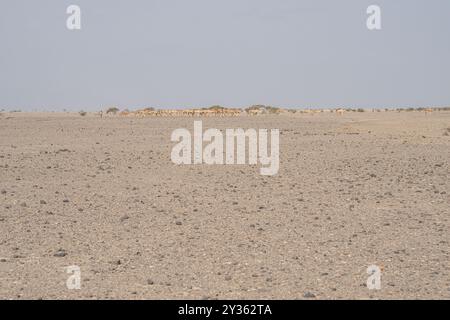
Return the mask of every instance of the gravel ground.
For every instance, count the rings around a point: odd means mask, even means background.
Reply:
[[[427,115],[417,112],[367,112],[343,114],[291,115],[202,119],[204,128],[280,128],[280,170],[277,176],[261,176],[258,165],[214,165],[176,166],[170,161],[171,133],[176,128],[193,128],[193,118],[151,118],[139,119],[63,113],[3,113],[0,117],[0,298],[5,299],[321,299],[401,299],[450,298],[450,169],[450,112],[437,112]],[[366,268],[375,264],[382,269],[381,290],[368,290]],[[81,272],[81,290],[69,290],[66,286],[67,274],[65,267],[79,265]]]

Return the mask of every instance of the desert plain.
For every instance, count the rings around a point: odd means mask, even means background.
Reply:
[[[178,128],[192,128],[194,119],[189,117],[159,118],[131,118],[90,114],[83,117],[76,113],[1,113],[0,118],[0,299],[450,299],[450,112],[391,112],[351,112],[339,116],[331,113],[201,118],[204,128],[280,128],[280,169],[276,176],[261,176],[256,165],[176,165],[171,162],[171,132]],[[372,264],[382,269],[380,290],[369,290],[366,285],[367,269]],[[67,266],[79,266],[81,273],[81,289],[67,289]]]

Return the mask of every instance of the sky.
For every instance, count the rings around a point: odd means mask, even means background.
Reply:
[[[96,110],[112,106],[131,109],[143,107],[174,108],[211,106],[244,107],[261,104],[290,108],[371,107],[450,106],[450,0],[339,0],[116,0],[1,0],[0,5],[0,109],[29,111]],[[371,31],[366,28],[367,7],[373,3],[381,7],[382,30]],[[81,30],[67,30],[67,7],[73,3],[81,8]]]

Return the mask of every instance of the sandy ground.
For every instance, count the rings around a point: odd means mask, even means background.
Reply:
[[[283,299],[450,298],[450,169],[450,113],[347,113],[341,117],[332,114],[225,118],[204,118],[203,127],[226,128],[279,128],[282,133],[280,137],[280,172],[274,177],[260,176],[259,166],[175,166],[170,160],[172,129],[193,127],[193,119],[185,118],[136,119],[113,117],[101,119],[93,115],[59,114],[3,113],[0,117],[0,299],[78,299],[83,298],[166,299],[170,298]],[[383,269],[381,290],[368,290],[366,268],[374,263]],[[80,266],[82,285],[81,290],[67,290],[65,266]]]

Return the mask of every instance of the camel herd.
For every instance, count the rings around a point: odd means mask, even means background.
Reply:
[[[288,110],[280,109],[275,112],[267,112],[267,110],[261,109],[233,109],[229,108],[211,109],[189,109],[169,110],[171,109],[156,110],[152,108],[148,108],[146,109],[131,111],[126,110],[118,113],[120,116],[127,117],[137,117],[141,118],[146,117],[225,117],[248,116],[254,116],[266,114],[283,114],[296,113],[313,115],[320,113],[334,113],[338,116],[342,116],[346,113],[352,112],[363,112],[369,110],[357,109],[358,110],[338,108],[340,109],[318,109]],[[422,111],[426,115],[436,110],[432,108],[421,108],[414,111]],[[388,111],[389,110],[375,109],[370,110],[374,112]],[[406,110],[404,109],[397,109],[398,112]]]
[[[178,110],[159,110],[143,109],[145,110],[129,111],[122,111],[119,115],[123,116],[146,117],[178,117],[182,116],[187,117],[196,117],[194,116],[203,117],[223,117],[227,116],[232,117],[241,115],[242,111],[239,109],[220,109],[216,110],[202,109]]]

